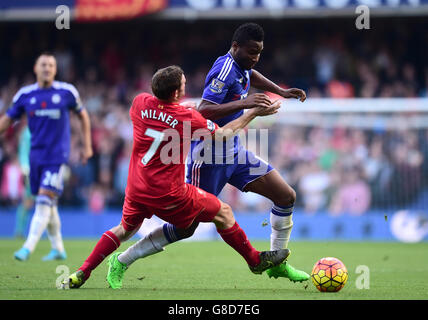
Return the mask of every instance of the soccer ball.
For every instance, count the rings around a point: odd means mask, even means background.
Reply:
[[[341,290],[347,282],[348,278],[348,274],[347,270],[345,266],[339,259],[332,257],[327,257],[321,259],[317,261],[313,268],[311,275],[312,282],[319,291],[324,292],[337,292]]]

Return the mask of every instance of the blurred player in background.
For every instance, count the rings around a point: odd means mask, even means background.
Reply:
[[[29,177],[30,168],[29,157],[31,145],[31,134],[27,125],[21,129],[19,138],[18,149],[18,157],[19,163],[24,179],[24,191],[23,196],[21,202],[18,206],[16,214],[15,227],[15,237],[23,238],[26,230],[29,218],[28,212],[33,207],[34,203],[34,198],[31,193]]]
[[[227,183],[244,192],[253,192],[261,195],[269,199],[274,203],[270,214],[271,232],[271,250],[287,248],[293,224],[292,215],[296,193],[273,167],[243,147],[238,136],[235,136],[233,144],[224,143],[221,150],[212,147],[212,163],[198,160],[197,156],[201,153],[204,146],[204,141],[196,141],[192,143],[192,151],[189,155],[193,157],[188,162],[187,181],[214,195],[218,195]],[[271,103],[267,95],[259,93],[248,95],[250,87],[276,94],[284,98],[296,98],[303,102],[307,97],[303,90],[294,88],[284,89],[274,83],[253,68],[259,60],[263,48],[264,34],[262,27],[254,23],[246,23],[237,28],[233,35],[231,47],[227,54],[218,58],[206,77],[204,90],[201,102],[198,109],[205,118],[215,121],[219,126],[223,126],[242,115],[245,109],[257,107],[268,107]],[[284,277],[294,281],[305,281],[309,279],[309,275],[303,271],[295,269],[288,262],[266,271],[269,277]]]
[[[55,81],[57,66],[55,57],[49,53],[43,53],[37,59],[34,66],[37,82],[22,88],[14,96],[12,105],[0,119],[0,135],[25,114],[31,135],[30,165],[29,176],[31,191],[35,198],[35,211],[31,221],[29,234],[22,248],[14,253],[14,257],[18,260],[24,261],[29,259],[30,255],[34,250],[41,236],[46,229],[53,249],[42,260],[66,259],[66,255],[62,239],[60,221],[57,204],[63,189],[63,175],[66,169],[65,165],[68,161],[70,149],[70,130],[69,111],[74,110],[81,122],[83,134],[83,143],[82,162],[86,163],[93,153],[92,148],[89,116],[86,110],[82,107],[78,93],[73,85],[63,82]]]
[[[255,108],[221,128],[213,122],[202,117],[196,110],[182,106],[179,102],[185,93],[185,77],[181,68],[176,65],[158,70],[154,75],[152,81],[152,89],[155,96],[145,93],[140,94],[134,99],[130,111],[130,115],[133,126],[133,146],[121,223],[103,234],[90,255],[79,269],[63,282],[64,287],[78,288],[88,279],[91,273],[103,260],[120,246],[121,242],[128,240],[139,230],[144,220],[155,215],[168,222],[161,228],[156,230],[130,247],[126,252],[113,254],[109,259],[109,269],[107,280],[111,288],[121,288],[124,272],[134,261],[147,255],[162,251],[164,246],[192,235],[199,222],[213,222],[224,241],[243,256],[252,272],[258,274],[275,265],[282,263],[289,255],[289,249],[260,252],[253,248],[244,232],[235,220],[230,206],[220,201],[217,197],[190,184],[185,183],[185,161],[190,145],[190,140],[195,132],[204,133],[204,138],[225,139],[231,138],[257,116],[273,115],[280,106],[279,101],[265,107]],[[166,157],[172,151],[172,158]]]

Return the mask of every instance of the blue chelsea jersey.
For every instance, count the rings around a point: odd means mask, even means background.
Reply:
[[[27,115],[28,127],[31,133],[31,141],[30,162],[35,162],[43,164],[60,164],[68,162],[70,150],[70,128],[69,111],[81,112],[82,108],[78,92],[74,86],[64,82],[54,81],[51,87],[47,88],[40,88],[37,83],[23,87],[18,91],[14,97],[12,106],[7,110],[7,115],[14,120],[19,120],[24,113]]]
[[[209,72],[206,78],[202,98],[203,99],[216,104],[222,104],[246,98],[250,87],[250,77],[252,70],[242,70],[234,60],[230,53],[227,54],[218,58]],[[215,121],[219,126],[223,126],[229,122],[237,118],[243,114],[243,110]]]
[[[227,54],[218,58],[208,73],[205,81],[202,99],[217,104],[222,104],[246,98],[248,94],[250,86],[250,78],[252,70],[243,70],[234,60],[231,54],[227,52]],[[239,137],[235,135],[233,146],[228,146],[227,142],[224,143],[223,152],[223,158],[237,152],[240,146]],[[220,119],[214,120],[220,127],[241,116],[245,111],[241,110],[237,112]],[[192,143],[192,151],[199,145],[204,142],[196,141]],[[213,148],[213,153],[215,153],[215,148]]]

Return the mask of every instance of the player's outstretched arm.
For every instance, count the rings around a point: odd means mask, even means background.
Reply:
[[[0,135],[2,135],[10,126],[13,122],[13,118],[12,120],[8,115],[5,114],[0,117]]]
[[[259,72],[253,69],[251,75],[251,86],[260,90],[267,91],[281,96],[285,98],[293,98],[298,99],[302,102],[306,100],[306,95],[305,91],[297,88],[283,89],[273,82],[265,77]]]
[[[91,127],[89,115],[85,108],[78,115],[80,121],[82,126],[83,134],[83,146],[82,163],[85,164],[89,158],[91,158],[93,154],[91,135]]]
[[[214,136],[215,140],[220,140],[224,141],[229,139],[239,133],[239,131],[246,127],[250,122],[258,116],[266,116],[271,115],[277,113],[281,105],[280,101],[277,100],[272,104],[268,107],[259,107],[253,108],[246,112],[238,118],[228,123],[224,126],[216,130]]]
[[[228,103],[222,104],[215,104],[211,102],[206,100],[202,100],[197,109],[206,119],[214,120],[219,119],[242,110],[247,109],[258,107],[269,107],[272,103],[267,95],[260,93],[249,95],[246,99],[233,101]]]

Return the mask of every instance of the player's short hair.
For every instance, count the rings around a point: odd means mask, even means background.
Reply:
[[[169,66],[165,68],[160,69],[154,74],[152,78],[151,85],[153,93],[158,99],[163,100],[169,100],[172,96],[175,90],[180,89],[181,85],[182,76],[184,73],[182,69],[178,66],[174,65],[173,66]]]
[[[234,33],[233,37],[232,38],[232,43],[235,41],[240,46],[244,45],[249,41],[253,40],[254,41],[260,42],[264,40],[264,32],[263,28],[259,25],[255,23],[246,23],[239,26]]]
[[[35,64],[41,56],[45,56],[54,57],[55,59],[55,55],[52,52],[48,51],[45,51],[41,52],[41,53],[37,55],[36,59],[34,60]]]

